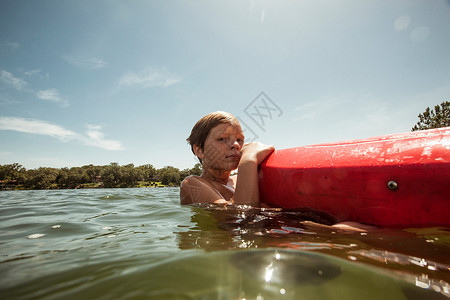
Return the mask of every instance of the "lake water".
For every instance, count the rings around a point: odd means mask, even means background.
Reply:
[[[390,230],[382,229],[367,233],[352,233],[300,223],[301,216],[295,213],[243,208],[180,207],[179,202],[179,188],[143,188],[135,189],[58,190],[42,191],[0,191],[0,241],[1,245],[0,280],[0,299],[285,299],[448,299],[450,295],[450,233],[448,228],[415,228]]]

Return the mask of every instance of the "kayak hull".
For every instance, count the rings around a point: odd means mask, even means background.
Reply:
[[[438,129],[383,136],[364,139],[278,150],[273,153],[261,164],[259,174],[261,202],[270,206],[288,208],[308,208],[330,214],[340,221],[353,221],[380,226],[393,227],[422,226],[450,226],[450,127]]]

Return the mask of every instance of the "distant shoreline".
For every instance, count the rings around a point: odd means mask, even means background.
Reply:
[[[0,181],[0,191],[29,190],[64,190],[87,189],[94,189],[117,188],[160,188],[175,187],[179,187],[179,185],[171,184],[165,185],[160,182],[156,182],[148,184],[141,184],[134,186],[109,187],[105,187],[102,183],[92,184],[82,184],[78,186],[74,187],[64,187],[52,186],[45,188],[29,188],[25,187],[21,184],[16,184],[12,182]]]
[[[171,166],[166,166],[157,170],[150,164],[139,166],[135,166],[131,164],[121,166],[117,163],[101,166],[88,165],[80,167],[64,168],[57,168],[41,167],[37,169],[26,169],[21,165],[17,163],[0,165],[0,190],[41,190],[66,189],[118,188],[162,187],[175,187],[180,186],[181,182],[187,177],[193,175],[200,175],[202,172],[201,164],[197,163],[193,168],[181,170]]]

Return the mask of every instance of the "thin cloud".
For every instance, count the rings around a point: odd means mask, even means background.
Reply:
[[[70,64],[74,66],[86,69],[94,70],[103,68],[107,66],[107,64],[103,59],[95,57],[87,58],[83,58],[71,56],[63,56],[64,60]]]
[[[163,70],[150,69],[146,71],[138,74],[136,73],[129,73],[123,76],[119,81],[119,86],[124,87],[138,87],[142,88],[159,87],[168,87],[175,84],[181,80],[180,77],[168,71]]]
[[[57,139],[63,142],[78,141],[87,146],[91,146],[101,148],[107,150],[124,150],[120,142],[111,140],[104,139],[104,134],[100,131],[102,127],[94,125],[88,125],[88,129],[85,136],[67,129],[61,126],[57,125],[41,120],[28,119],[12,117],[0,117],[0,130],[8,130],[26,133],[49,136]]]
[[[63,141],[68,141],[76,138],[79,136],[74,132],[66,129],[60,126],[56,125],[40,120],[26,119],[22,118],[8,117],[0,117],[0,130],[9,130],[27,133],[50,136],[59,139]]]
[[[401,31],[406,30],[409,26],[411,22],[411,17],[406,15],[402,16],[400,16],[395,20],[394,25],[394,29],[397,31]]]
[[[19,48],[20,48],[20,44],[16,42],[5,42],[0,45],[0,47],[3,49],[7,49],[13,51],[13,52]]]
[[[16,42],[7,42],[7,46],[13,51],[18,50],[16,49],[20,48],[20,44]]]
[[[326,111],[328,111],[345,102],[345,99],[341,97],[336,97],[332,98],[328,98],[320,100],[307,103],[293,109],[300,112],[298,116],[293,121],[299,121],[307,119],[312,119],[316,118],[321,115]]]
[[[41,70],[35,69],[34,70],[26,71],[23,73],[28,76],[33,76],[37,74],[41,73]]]
[[[59,92],[55,89],[48,89],[46,90],[38,91],[36,95],[40,99],[62,104],[63,106],[67,106],[69,104],[67,100],[60,96]]]
[[[39,78],[43,78],[48,80],[50,77],[51,76],[47,73],[43,73],[41,70],[37,69],[35,69],[28,71],[24,71],[23,73],[28,76],[32,77],[33,76],[38,76]]]
[[[88,125],[87,136],[84,140],[84,144],[87,145],[97,147],[108,150],[123,150],[123,148],[120,142],[111,140],[104,139],[104,134],[99,130],[101,130],[101,126],[97,125]]]
[[[4,70],[1,70],[0,81],[1,82],[6,85],[19,91],[25,88],[27,84],[27,82],[22,79],[16,77],[12,74]]]

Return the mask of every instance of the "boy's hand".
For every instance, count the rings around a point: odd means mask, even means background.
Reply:
[[[243,146],[241,152],[242,150],[241,162],[245,162],[250,161],[254,162],[258,165],[271,153],[275,150],[274,146],[270,145],[266,145],[258,142],[254,142],[252,143],[248,143]]]

